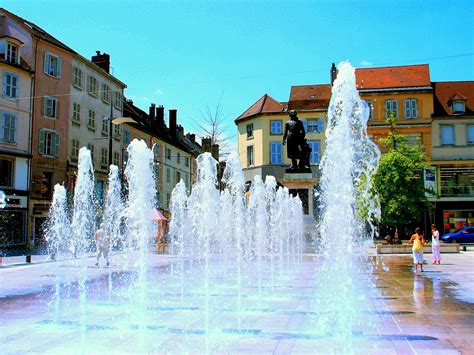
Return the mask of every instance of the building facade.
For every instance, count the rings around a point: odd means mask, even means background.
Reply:
[[[6,195],[6,207],[0,210],[0,246],[13,246],[26,244],[28,233],[28,202],[30,195],[29,183],[30,175],[31,151],[32,99],[34,71],[27,61],[29,53],[28,44],[32,42],[29,33],[9,18],[0,9],[0,81],[2,85],[2,94],[0,98],[0,188]]]

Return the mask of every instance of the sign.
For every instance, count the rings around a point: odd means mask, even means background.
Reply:
[[[425,192],[425,196],[428,197],[437,197],[438,193],[437,182],[437,171],[436,167],[429,167],[431,168],[424,169],[423,176]]]

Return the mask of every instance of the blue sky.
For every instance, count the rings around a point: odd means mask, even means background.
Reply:
[[[232,121],[266,92],[279,101],[287,101],[291,85],[328,83],[330,63],[348,60],[356,67],[429,63],[432,81],[474,80],[474,33],[472,22],[474,15],[474,1],[290,1],[171,1],[167,2],[145,1],[61,1],[3,0],[1,6],[37,24],[89,59],[98,50],[109,52],[114,75],[127,84],[126,96],[132,98],[135,104],[146,110],[151,102],[178,109],[178,121],[185,126],[186,131],[197,129],[196,122],[200,121],[207,105],[214,108],[222,95],[222,110],[230,137],[236,140],[236,128]]]

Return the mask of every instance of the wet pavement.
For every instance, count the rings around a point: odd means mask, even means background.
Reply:
[[[317,301],[321,294],[314,271],[318,259],[310,255],[275,274],[262,270],[263,280],[243,276],[241,288],[237,299],[235,288],[223,280],[221,286],[205,290],[198,279],[180,279],[176,258],[154,254],[149,258],[153,274],[151,282],[158,287],[147,291],[146,314],[135,313],[138,300],[126,293],[127,288],[123,287],[123,256],[117,254],[111,259],[111,268],[95,267],[93,258],[86,260],[88,280],[87,310],[80,310],[77,283],[80,267],[75,260],[0,268],[0,354],[45,352],[54,353],[86,352],[91,353],[180,352],[257,353],[340,353],[427,354],[474,353],[474,252],[443,255],[443,265],[425,265],[425,273],[414,274],[410,256],[369,256],[368,269],[360,271],[360,279],[368,285],[362,292],[368,296],[358,323],[354,325],[349,345],[341,343],[335,334],[318,332],[318,320],[323,318],[324,310]],[[55,310],[54,289],[58,279],[73,286],[68,288],[62,285],[60,293],[68,293],[60,307]],[[144,331],[138,333],[141,315],[146,318]],[[62,312],[61,317],[54,317],[58,309]],[[133,257],[128,263],[133,266]]]

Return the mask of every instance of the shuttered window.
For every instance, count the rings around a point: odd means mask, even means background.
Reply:
[[[454,127],[452,126],[441,126],[441,145],[454,145]]]
[[[311,149],[310,162],[312,164],[319,164],[320,162],[320,142],[319,140],[317,141],[308,141],[308,143]]]
[[[416,118],[418,117],[418,113],[417,100],[415,99],[405,99],[405,118],[410,119]]]
[[[386,112],[385,117],[388,118],[390,117],[390,113],[393,112],[394,116],[397,117],[398,117],[398,102],[399,101],[390,99],[385,101],[385,110]]]
[[[61,77],[62,65],[62,61],[60,57],[48,52],[44,54],[44,73],[48,75],[56,78],[60,78]]]
[[[4,72],[3,89],[3,97],[10,98],[18,98],[19,96],[19,77],[16,75],[8,72]]]
[[[271,142],[270,145],[270,158],[271,164],[282,164],[282,143],[280,142]]]
[[[48,156],[52,156],[56,157],[59,156],[59,152],[60,138],[58,133],[56,132],[44,129],[39,130],[39,154]]]
[[[2,115],[2,125],[0,135],[0,140],[4,142],[13,143],[17,142],[16,141],[16,117],[15,115],[11,113],[3,112]]]
[[[57,100],[55,97],[47,96],[45,97],[44,98],[44,116],[52,118],[56,118],[57,108]]]

